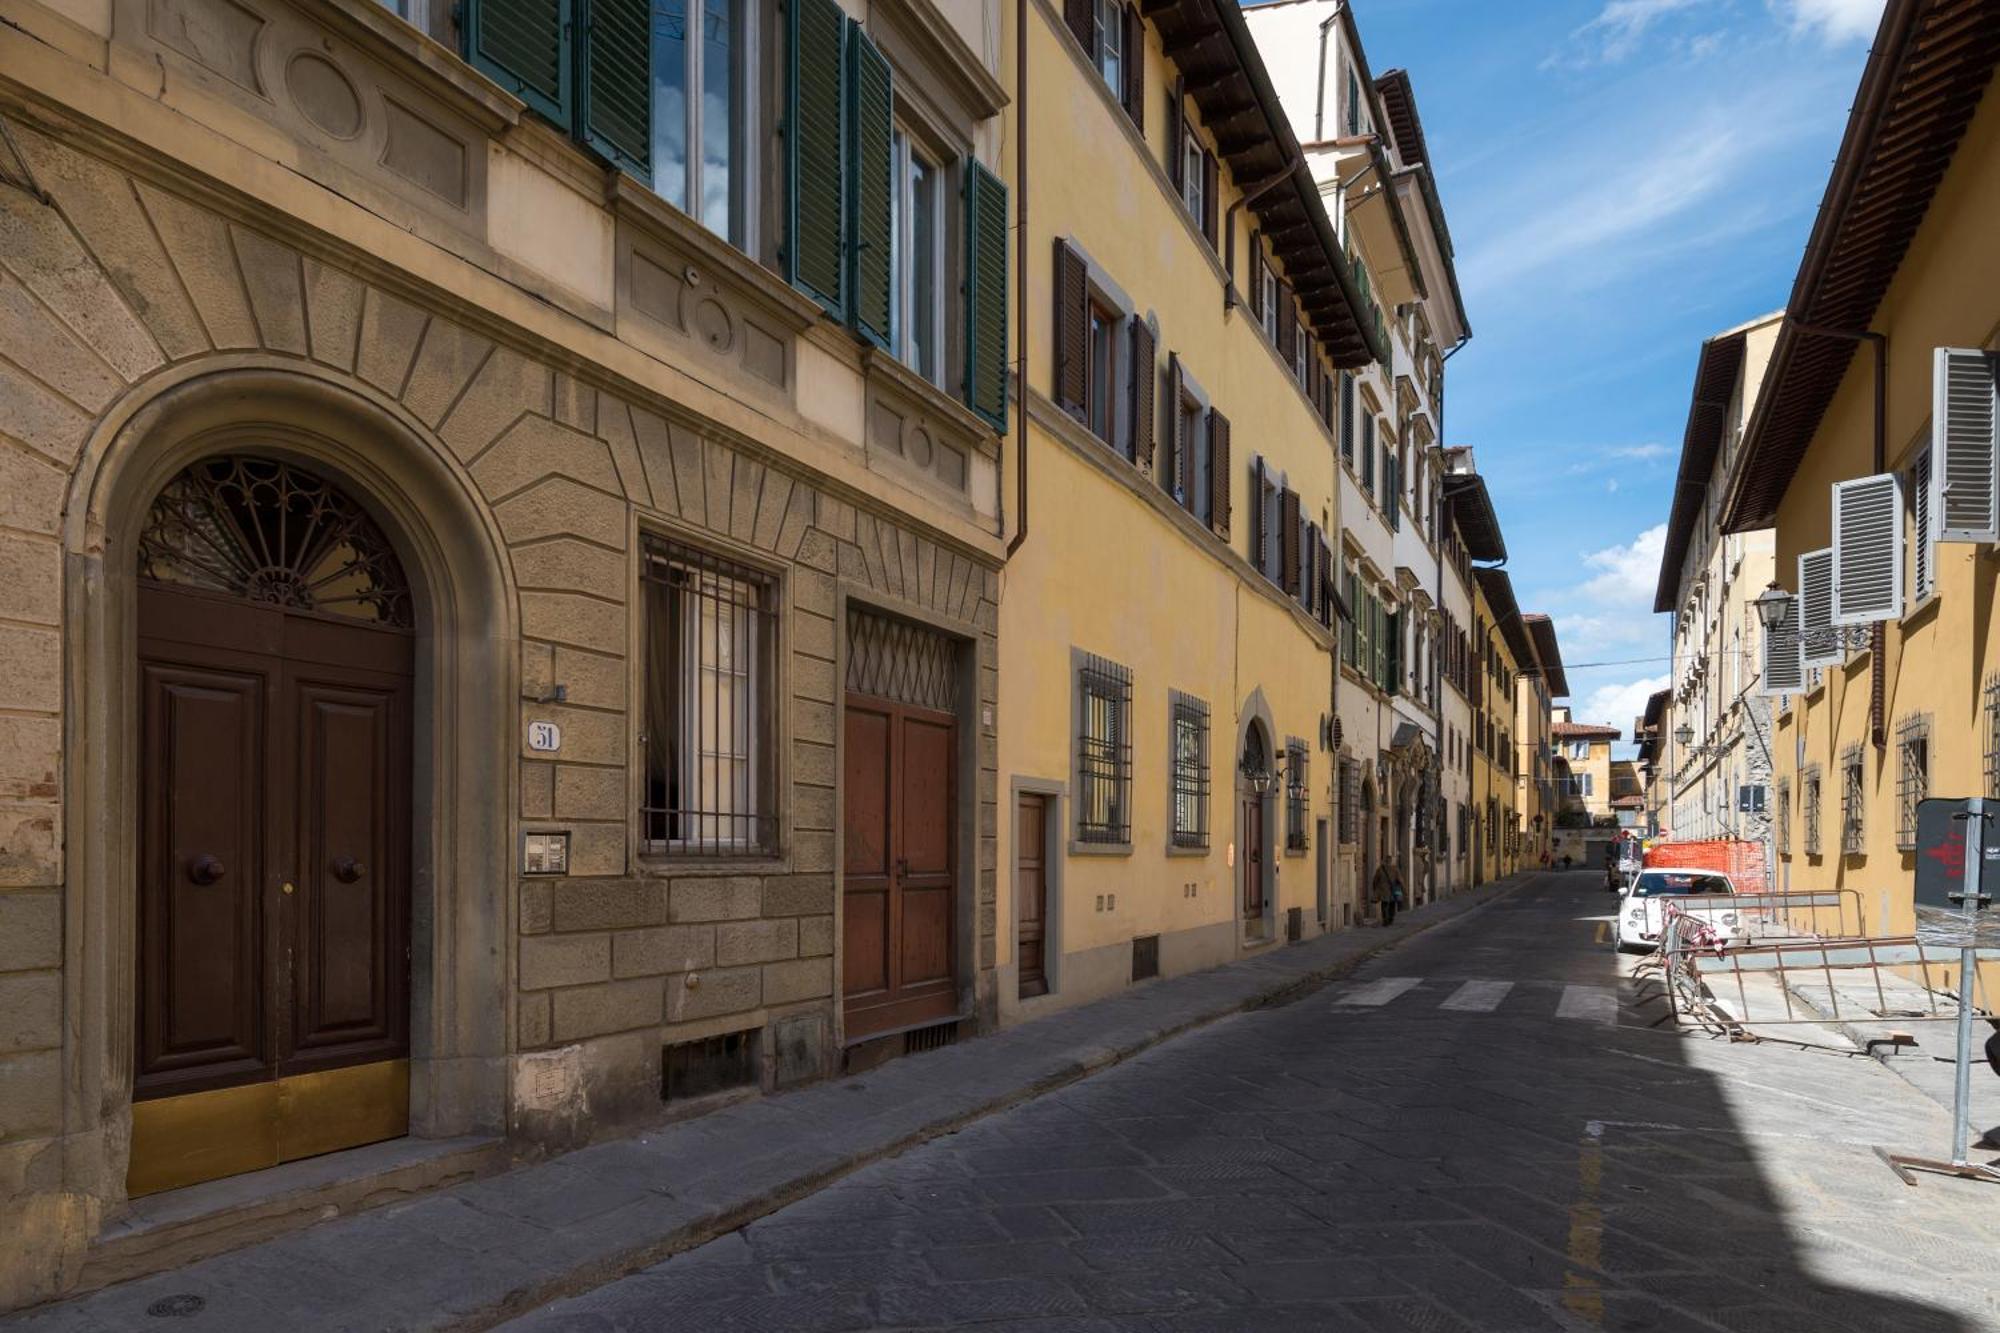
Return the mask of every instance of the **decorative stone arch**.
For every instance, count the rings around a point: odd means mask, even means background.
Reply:
[[[137,538],[152,502],[166,482],[201,457],[231,451],[256,453],[305,466],[352,495],[389,536],[409,578],[417,619],[412,844],[410,1133],[424,1137],[503,1133],[508,1119],[513,862],[519,667],[517,597],[496,526],[453,456],[403,408],[345,373],[292,359],[249,353],[215,355],[172,367],[135,386],[102,417],[72,476],[64,510],[66,810],[64,1194],[93,1231],[97,1215],[124,1200],[132,1089],[137,853]]]
[[[1275,766],[1281,756],[1273,713],[1261,687],[1252,690],[1239,711],[1230,758],[1236,847],[1245,850],[1246,805],[1255,800],[1260,808],[1264,855],[1261,864],[1263,909],[1261,921],[1249,922],[1242,914],[1243,893],[1241,877],[1246,868],[1241,855],[1232,878],[1232,899],[1237,919],[1249,927],[1248,935],[1239,925],[1239,938],[1244,942],[1264,943],[1274,938],[1277,912],[1278,866],[1283,835],[1281,824],[1282,785],[1276,783],[1261,796],[1253,792],[1242,773],[1242,760],[1254,741],[1261,746],[1265,762]]]

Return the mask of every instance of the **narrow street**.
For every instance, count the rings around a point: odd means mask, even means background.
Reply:
[[[823,1330],[883,1327],[1445,1330],[1794,1330],[1923,1333],[2000,1327],[2000,1215],[1991,1188],[1933,1177],[1909,1189],[1874,1158],[1870,1144],[1927,1152],[1942,1146],[1944,1113],[1866,1057],[1672,1034],[1629,979],[1636,962],[1597,942],[1608,902],[1594,873],[1544,874],[1489,910],[1437,927],[1296,1004],[1221,1021],[1096,1076],[860,1172],[737,1233],[509,1325],[529,1329]]]

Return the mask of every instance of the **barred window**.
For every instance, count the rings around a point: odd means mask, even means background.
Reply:
[[[1131,775],[1130,717],[1131,677],[1129,669],[1094,655],[1085,654],[1078,672],[1079,728],[1077,758],[1078,790],[1078,838],[1080,842],[1118,844],[1130,841],[1129,791]]]
[[[1776,783],[1776,820],[1774,832],[1777,853],[1787,856],[1791,851],[1790,827],[1791,805],[1791,787],[1789,778]]]
[[[1917,806],[1929,794],[1929,762],[1930,716],[1923,714],[1914,714],[1903,718],[1897,730],[1898,767],[1897,786],[1898,810],[1897,847],[1907,850],[1915,849],[1917,839]]]
[[[1989,799],[2000,798],[2000,672],[1987,678],[1983,688],[1983,746],[1985,794]]]
[[[647,641],[642,836],[648,851],[703,855],[763,853],[775,848],[775,803],[771,795],[775,626],[772,580],[763,573],[698,549],[662,540],[648,540],[643,575]]]
[[[1862,745],[1856,743],[1844,748],[1842,755],[1841,837],[1842,852],[1848,854],[1861,854],[1865,849],[1864,837],[1865,833],[1864,822],[1865,805],[1863,785],[1864,769]]]
[[[1301,739],[1294,737],[1286,739],[1287,758],[1285,776],[1286,808],[1286,846],[1288,850],[1303,851],[1308,847],[1307,821],[1308,766],[1308,753],[1306,743]]]
[[[1821,854],[1822,773],[1819,764],[1812,764],[1805,770],[1802,781],[1803,844],[1805,855],[1817,856]]]
[[[1339,793],[1338,836],[1340,844],[1349,845],[1358,842],[1359,826],[1360,774],[1358,762],[1343,756],[1339,761]]]
[[[1498,804],[1496,799],[1489,798],[1486,805],[1485,826],[1485,841],[1488,852],[1496,851],[1498,843]]]
[[[1171,839],[1172,846],[1197,849],[1209,846],[1209,768],[1208,753],[1209,711],[1203,701],[1176,692],[1171,696],[1172,816]]]

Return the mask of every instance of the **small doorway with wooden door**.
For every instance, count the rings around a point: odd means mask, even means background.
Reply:
[[[139,846],[134,1104],[127,1193],[136,1196],[403,1135],[408,1131],[412,733],[415,615],[403,568],[389,540],[359,504],[323,479],[287,461],[237,454],[203,459],[173,478],[154,501],[138,544]]]
[[[1060,787],[1028,786],[1030,780],[1015,780],[1014,869],[1015,939],[1018,1000],[1028,1000],[1049,994],[1056,989],[1060,927],[1057,883],[1061,866],[1055,837],[1061,827],[1059,809]]]
[[[959,956],[959,641],[929,628],[855,606],[848,609],[841,801],[843,806],[842,983],[846,1043],[953,1021],[960,1017]]]
[[[1265,934],[1270,855],[1268,846],[1266,808],[1272,773],[1271,752],[1259,722],[1253,721],[1247,726],[1239,771],[1243,775],[1260,775],[1262,779],[1248,778],[1239,787],[1241,802],[1240,817],[1239,902],[1244,934],[1254,939]]]

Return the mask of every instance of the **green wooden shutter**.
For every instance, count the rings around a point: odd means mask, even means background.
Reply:
[[[1402,620],[1400,613],[1389,613],[1386,617],[1386,658],[1384,675],[1382,683],[1385,691],[1392,695],[1398,694],[1402,662],[1402,644],[1401,640]]]
[[[466,0],[464,33],[467,55],[470,62],[541,115],[564,129],[570,129],[572,61],[573,0]]]
[[[847,113],[850,130],[849,159],[853,176],[850,192],[849,236],[851,243],[850,287],[852,324],[862,336],[878,346],[888,347],[892,333],[893,218],[892,203],[896,190],[893,155],[893,83],[890,65],[858,25],[850,21]]]
[[[583,46],[580,70],[579,126],[584,142],[623,169],[650,183],[652,126],[650,0],[576,0],[583,20],[578,26]]]
[[[1008,283],[1007,186],[975,160],[966,161],[965,208],[967,230],[965,304],[966,334],[965,402],[1002,435],[1007,429]]]
[[[789,182],[785,255],[788,280],[837,318],[846,320],[849,304],[847,277],[847,166],[844,83],[847,19],[836,0],[788,0],[788,76],[786,147]]]

